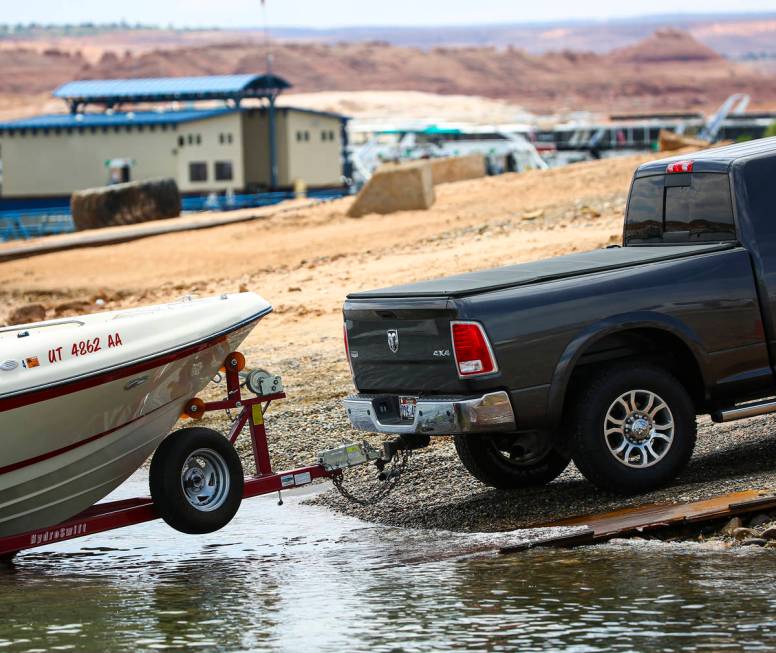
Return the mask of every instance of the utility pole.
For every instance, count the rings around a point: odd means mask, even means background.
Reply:
[[[276,93],[272,92],[269,96],[268,119],[269,138],[270,190],[277,189],[278,179],[276,124],[275,105]],[[273,64],[271,47],[269,34],[267,13],[266,0],[261,0],[266,66],[266,74],[269,82],[271,82],[273,75]]]

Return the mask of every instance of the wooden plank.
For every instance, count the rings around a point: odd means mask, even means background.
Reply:
[[[776,495],[767,495],[763,490],[747,490],[692,502],[678,503],[656,503],[620,509],[603,513],[573,517],[534,524],[529,528],[585,527],[585,531],[530,541],[502,548],[499,552],[510,553],[525,550],[539,546],[571,547],[603,541],[620,536],[636,535],[648,531],[687,523],[694,524],[721,519],[743,513],[776,508]]]
[[[323,200],[292,200],[269,206],[235,210],[226,212],[197,214],[131,225],[110,227],[54,236],[49,236],[21,243],[17,241],[0,245],[0,263],[13,260],[78,248],[103,246],[131,241],[165,234],[211,228],[271,217],[275,215],[306,208],[319,204]]]

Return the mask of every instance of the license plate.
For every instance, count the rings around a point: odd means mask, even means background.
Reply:
[[[403,420],[414,421],[417,402],[417,398],[413,397],[399,397],[400,417]]]

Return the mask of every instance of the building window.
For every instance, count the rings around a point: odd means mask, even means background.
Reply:
[[[220,133],[219,136],[219,144],[224,144],[225,140],[225,135],[222,133]]]
[[[189,165],[189,180],[192,182],[206,182],[208,177],[207,172],[207,162],[191,162]]]
[[[196,143],[197,145],[201,145],[202,141],[202,138],[200,134],[197,134],[196,137]]]
[[[178,143],[179,147],[184,147],[185,143],[185,139],[184,136],[180,135],[178,138]]]
[[[187,140],[189,145],[193,145],[194,143],[194,135],[192,134],[188,134]]]
[[[215,177],[216,181],[231,181],[233,178],[233,167],[231,161],[215,161]]]

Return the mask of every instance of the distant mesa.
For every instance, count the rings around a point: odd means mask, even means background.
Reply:
[[[615,61],[636,63],[677,62],[711,62],[725,60],[722,56],[714,50],[694,39],[689,33],[682,30],[671,28],[659,29],[649,37],[631,46],[617,49],[611,52],[611,56]]]

